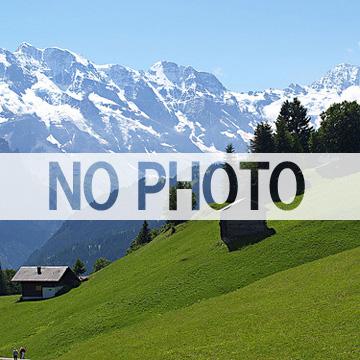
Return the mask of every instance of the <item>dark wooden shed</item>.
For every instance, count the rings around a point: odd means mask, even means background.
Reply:
[[[21,284],[22,290],[22,300],[30,300],[51,298],[60,293],[68,291],[72,288],[76,287],[80,284],[80,280],[76,274],[67,266],[39,266],[35,267],[21,267],[12,279],[12,282],[17,282]]]

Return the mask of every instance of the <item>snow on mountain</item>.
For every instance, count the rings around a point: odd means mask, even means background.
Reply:
[[[346,64],[339,64],[325,74],[325,76],[320,79],[312,84],[311,87],[318,90],[325,89],[335,89],[341,91],[351,86],[360,86],[360,67],[352,65]]]
[[[57,48],[38,49],[24,42],[14,53],[0,48],[0,136],[6,139],[12,148],[25,152],[174,152],[213,151],[222,150],[231,141],[239,151],[246,151],[255,124],[263,120],[275,120],[283,101],[297,96],[308,108],[314,122],[318,122],[319,114],[335,101],[360,99],[360,67],[343,64],[339,65],[308,87],[292,84],[287,89],[270,89],[256,92],[238,93],[227,90],[213,74],[198,71],[191,67],[163,61],[155,64],[147,71],[140,71],[119,65],[98,65],[70,51]]]

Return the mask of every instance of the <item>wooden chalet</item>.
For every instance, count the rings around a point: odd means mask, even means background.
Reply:
[[[29,267],[25,266],[20,268],[11,281],[16,282],[21,284],[22,292],[22,300],[27,300],[48,299],[65,292],[80,285],[80,280],[76,274],[67,266],[45,266]]]

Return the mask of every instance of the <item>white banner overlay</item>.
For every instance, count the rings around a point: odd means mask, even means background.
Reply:
[[[0,180],[0,220],[159,220],[208,220],[212,219],[235,220],[263,220],[267,219],[298,220],[360,220],[360,154],[226,154],[222,153],[164,154],[127,154],[22,154],[0,154],[1,175]]]

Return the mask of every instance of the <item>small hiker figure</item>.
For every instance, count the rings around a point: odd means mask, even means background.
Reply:
[[[20,354],[20,359],[25,359],[25,357],[26,349],[23,347],[21,347],[19,352]]]
[[[13,352],[13,359],[15,360],[19,359],[18,358],[19,353],[17,349],[14,349]]]

